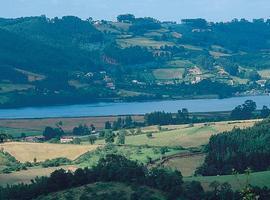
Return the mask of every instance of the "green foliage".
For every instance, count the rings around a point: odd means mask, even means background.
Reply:
[[[238,106],[232,110],[231,115],[231,119],[236,120],[251,119],[253,117],[253,113],[256,109],[257,107],[256,102],[255,102],[251,100],[246,100],[244,104]]]
[[[125,140],[126,132],[125,130],[120,130],[118,134],[117,143],[122,145],[125,144]]]
[[[88,138],[90,144],[93,144],[91,145],[95,144],[95,143],[97,139],[98,138],[94,135],[90,135]]]
[[[54,138],[58,138],[59,139],[64,133],[62,129],[60,128],[58,128],[46,127],[43,133],[43,135],[45,138],[45,140],[49,140]]]
[[[115,135],[111,130],[105,130],[105,136],[104,136],[105,138],[105,142],[108,143],[114,143]]]
[[[45,168],[52,167],[56,167],[69,164],[72,162],[69,159],[65,158],[54,158],[56,159],[52,159],[50,160],[48,159],[41,163],[41,166]]]
[[[242,130],[240,129],[235,129],[231,131],[216,135],[211,137],[209,143],[207,147],[208,151],[204,164],[198,169],[197,173],[204,175],[212,175],[231,174],[233,169],[239,172],[244,172],[248,167],[255,171],[262,171],[268,169],[270,165],[270,159],[269,161],[270,151],[269,147],[270,135],[270,120],[264,120],[253,127]]]

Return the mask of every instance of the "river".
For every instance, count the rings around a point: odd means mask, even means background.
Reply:
[[[185,100],[170,100],[162,101],[140,102],[106,103],[87,104],[79,105],[51,106],[45,107],[31,107],[11,109],[0,109],[0,119],[11,119],[34,118],[41,118],[64,117],[72,117],[95,116],[125,115],[138,114],[143,114],[155,111],[177,112],[178,109],[187,108],[191,112],[200,112],[223,111],[228,111],[232,110],[236,106],[242,104],[246,100],[252,100],[256,102],[259,110],[264,105],[270,107],[270,96],[250,96],[248,97],[237,97],[222,99],[207,99]]]

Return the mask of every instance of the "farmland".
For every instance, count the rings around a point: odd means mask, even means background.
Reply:
[[[32,162],[36,157],[37,161],[43,161],[47,159],[51,159],[61,157],[65,157],[72,160],[89,151],[91,151],[97,148],[99,146],[95,145],[75,145],[67,144],[69,145],[58,144],[40,143],[10,142],[12,143],[8,143],[0,144],[0,148],[9,153],[17,159],[18,161],[23,162]]]
[[[235,190],[240,189],[242,189],[245,185],[247,181],[247,179],[249,183],[254,186],[265,187],[263,186],[270,187],[270,183],[269,181],[270,175],[270,171],[266,171],[264,172],[256,172],[252,173],[248,176],[243,174],[237,176],[231,175],[218,176],[200,177],[187,177],[183,179],[186,181],[191,181],[193,180],[201,182],[201,183],[205,190],[209,190],[210,189],[209,186],[213,181],[217,181],[221,183],[225,183],[226,182],[230,183]]]
[[[126,139],[126,145],[137,145],[164,146],[168,146],[172,147],[177,146],[181,146],[185,148],[193,147],[197,147],[206,144],[211,136],[218,133],[231,130],[235,127],[246,128],[252,126],[258,120],[250,120],[246,121],[224,122],[220,122],[205,124],[196,124],[191,127],[188,125],[182,125],[164,126],[164,130],[169,129],[168,131],[154,132],[152,138],[147,138],[146,133],[151,132],[157,130],[157,127],[151,126],[153,127],[147,127],[141,130],[146,134],[127,136]],[[102,139],[96,143],[101,144],[105,143]]]

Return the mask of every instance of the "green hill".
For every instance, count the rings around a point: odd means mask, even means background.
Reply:
[[[269,48],[270,30],[269,21],[255,20],[251,22],[245,20],[222,23],[211,23],[201,19],[190,19],[182,20],[183,23],[161,22],[152,18],[136,18],[131,15],[121,15],[117,22],[103,21],[83,20],[77,17],[67,16],[61,18],[29,17],[14,19],[8,19],[0,18],[0,107],[32,106],[60,104],[85,103],[99,101],[160,99],[165,98],[191,98],[195,96],[228,97],[238,93],[247,94],[262,93],[270,87],[269,65],[270,61]],[[12,86],[21,84],[29,86],[18,89]]]
[[[87,199],[104,200],[102,199],[111,200],[129,200],[133,199],[162,200],[166,199],[162,193],[152,189],[146,187],[142,187],[130,186],[125,184],[112,182],[110,183],[104,183],[100,182],[98,183],[92,184],[76,188],[74,188],[60,192],[50,194],[46,196],[41,196],[35,200],[56,200],[54,199],[61,200],[80,200]]]

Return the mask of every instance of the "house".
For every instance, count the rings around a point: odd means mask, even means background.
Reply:
[[[45,137],[43,136],[27,136],[29,137],[25,137],[24,140],[26,142],[41,142],[45,141]]]
[[[73,142],[74,138],[73,136],[64,136],[60,138],[60,143],[68,143]]]

